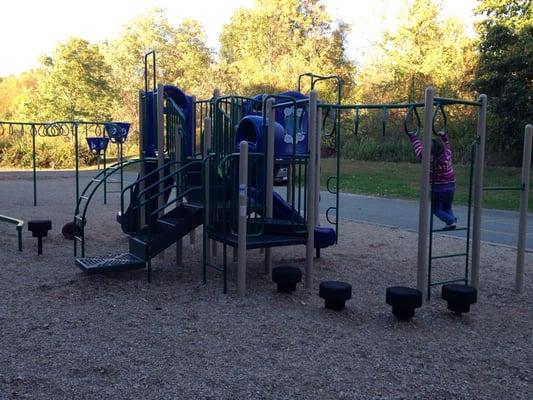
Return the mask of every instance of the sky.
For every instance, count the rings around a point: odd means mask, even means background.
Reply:
[[[0,76],[19,73],[37,66],[39,56],[50,53],[57,43],[76,35],[93,42],[117,38],[123,25],[143,12],[146,8],[157,7],[165,9],[170,20],[174,25],[178,25],[183,19],[192,18],[201,22],[207,35],[209,47],[218,48],[218,37],[224,24],[228,22],[234,11],[241,7],[252,7],[255,0],[187,0],[83,0],[7,0],[1,4],[2,18],[0,25]],[[350,24],[352,30],[348,40],[348,57],[360,63],[368,53],[372,43],[378,40],[382,31],[394,25],[394,17],[403,2],[399,0],[321,0],[329,13],[334,19],[340,19]],[[442,0],[442,11],[444,16],[452,16],[464,21],[468,31],[472,32],[472,10],[475,6],[476,0]]]

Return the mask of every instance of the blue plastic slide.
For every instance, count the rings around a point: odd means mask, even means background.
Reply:
[[[303,223],[303,219],[292,206],[291,204],[284,200],[280,194],[273,192],[273,218],[287,220],[293,219]],[[324,248],[335,244],[336,237],[336,233],[333,228],[316,226],[314,230],[314,248]]]

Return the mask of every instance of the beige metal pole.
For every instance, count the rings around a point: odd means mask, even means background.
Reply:
[[[164,114],[164,90],[162,84],[158,84],[157,87],[157,145],[157,164],[158,168],[162,168],[165,162],[164,155],[164,120],[163,122]],[[165,173],[164,174],[164,169],[161,169],[159,173],[159,178],[160,182],[159,189],[160,194],[158,197],[158,208],[161,208],[164,204],[164,183],[163,181]],[[162,216],[164,210],[160,210],[158,216]]]
[[[190,243],[191,247],[195,248],[196,242],[196,229],[192,229],[189,236],[190,240]],[[195,144],[196,142],[196,120],[193,120],[193,129],[192,134],[194,137],[193,143]],[[196,111],[195,113],[196,107],[196,96],[192,96],[192,102],[194,111],[192,115],[196,116]],[[195,157],[196,149],[194,145],[192,151],[191,157]]]
[[[204,124],[203,143],[204,141],[203,157],[206,158],[209,153],[209,149],[211,146],[211,133],[212,127],[211,118],[207,117],[204,120]],[[205,190],[204,199],[205,202],[204,207],[206,208],[204,224],[204,230],[209,223],[209,198],[210,194],[209,189],[209,169],[205,176],[205,185],[203,189]],[[207,240],[204,244],[206,247],[206,259],[207,263],[210,263],[210,240],[208,237]]]
[[[423,147],[421,163],[420,186],[419,215],[418,235],[417,278],[417,289],[423,293],[423,299],[426,299],[428,270],[428,252],[429,230],[430,206],[430,181],[431,144],[433,107],[434,91],[432,87],[428,87],[425,91],[424,110],[424,119],[422,143]]]
[[[322,108],[318,108],[317,116],[316,145],[317,158],[316,167],[315,205],[315,222],[318,227],[320,224],[319,210],[320,196],[320,187],[321,165],[321,143],[322,131],[321,127],[322,115]]]
[[[212,250],[212,256],[216,258],[218,253],[218,245],[216,241],[212,239],[211,243],[212,247],[211,252]],[[216,100],[221,94],[219,89],[217,88],[215,88],[213,92],[213,98]],[[215,115],[216,111],[215,109],[213,112],[213,115]],[[212,136],[211,139],[209,140],[212,140]]]
[[[292,185],[292,173],[293,167],[291,163],[289,163],[287,167],[287,177],[286,196],[287,202],[291,204],[291,206],[293,202],[292,195],[292,189],[291,191]]]
[[[144,137],[145,133],[143,125],[143,120],[145,116],[143,111],[142,102],[142,97],[147,94],[140,90],[139,93],[139,158],[144,161],[140,161],[139,176],[140,178],[144,178],[146,170],[144,160],[145,156],[144,151]],[[140,206],[140,227],[144,228],[146,224],[145,211],[145,206]],[[144,180],[141,180],[139,187],[139,193],[143,192],[145,188]],[[144,195],[140,199],[139,198],[140,202],[144,202]],[[134,199],[130,199],[131,202]]]
[[[266,105],[267,130],[266,147],[264,154],[266,158],[266,180],[265,184],[266,206],[266,218],[271,219],[273,215],[273,195],[274,173],[274,150],[275,128],[275,111],[273,107],[274,101],[272,98],[267,100]],[[271,248],[266,248],[264,260],[265,268],[265,274],[270,276],[272,268],[272,259]]]
[[[529,124],[525,127],[522,169],[522,190],[520,194],[519,228],[518,234],[516,272],[515,288],[517,292],[522,292],[523,287],[526,241],[527,223],[528,201],[530,180],[532,147],[533,125]]]
[[[247,233],[247,194],[248,172],[248,143],[245,141],[240,142],[239,169],[239,198],[238,202],[239,206],[238,215],[238,266],[237,271],[238,279],[237,292],[239,297],[244,297],[246,290],[246,249],[247,243],[246,239]]]
[[[311,288],[313,281],[314,245],[314,229],[316,224],[315,217],[315,209],[316,171],[317,159],[316,144],[317,126],[316,122],[317,118],[317,94],[313,89],[309,95],[309,118],[308,143],[309,155],[308,180],[307,197],[308,201],[307,220],[307,230],[308,234],[306,246],[306,278],[305,282],[307,288]]]
[[[474,177],[473,204],[472,239],[472,257],[471,286],[478,288],[479,284],[480,253],[481,241],[481,224],[482,208],[483,186],[484,162],[486,128],[487,96],[482,94],[479,99],[481,103],[478,113],[477,129],[478,145],[476,153]]]
[[[182,153],[182,137],[180,134],[180,130],[177,129],[175,133],[175,147],[176,161],[178,161],[178,164],[176,164],[176,169],[181,168],[183,164]],[[176,241],[176,265],[180,267],[183,263],[182,261],[183,257],[183,242],[182,237]],[[176,201],[175,206],[176,208],[180,206],[180,202]],[[176,191],[175,195],[178,196],[178,189],[179,185],[177,185]],[[179,181],[180,177],[176,174],[175,179]],[[161,177],[161,171],[160,174]]]

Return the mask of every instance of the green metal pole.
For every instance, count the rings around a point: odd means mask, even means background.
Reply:
[[[104,205],[108,204],[107,203],[107,181],[105,178],[105,172],[104,173]],[[107,162],[106,155],[106,150],[104,150],[103,161],[103,168],[106,172],[106,166]],[[99,154],[98,157],[100,157]]]
[[[74,140],[75,154],[75,171],[76,197],[76,201],[78,200],[79,196],[79,159],[78,138],[78,126],[76,122],[74,122],[73,125]]]
[[[35,125],[32,125],[32,156],[33,178],[33,192],[34,206],[37,206],[37,201],[36,172],[36,136]]]

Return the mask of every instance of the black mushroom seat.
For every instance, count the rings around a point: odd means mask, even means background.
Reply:
[[[398,286],[393,287],[386,288],[386,303],[392,306],[392,312],[398,319],[406,321],[412,318],[415,314],[415,309],[421,307],[422,303],[422,293],[418,290],[413,288]]]
[[[297,283],[301,282],[302,278],[302,274],[300,269],[295,267],[287,266],[280,266],[272,269],[272,280],[277,284],[277,288],[278,292],[285,293],[290,293],[296,290]]]
[[[319,290],[319,296],[325,300],[325,308],[337,311],[342,311],[345,307],[345,302],[352,298],[352,286],[346,282],[334,281],[325,281],[320,283]]]
[[[49,220],[32,220],[28,222],[28,229],[32,234],[33,237],[37,237],[38,241],[38,254],[42,254],[42,238],[47,236],[48,231],[52,229],[52,222]]]
[[[477,289],[473,287],[459,284],[448,284],[442,286],[441,298],[447,301],[447,308],[451,311],[458,315],[469,312],[471,305],[477,302]]]

